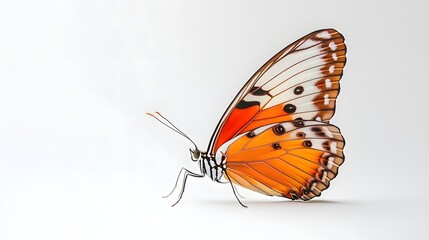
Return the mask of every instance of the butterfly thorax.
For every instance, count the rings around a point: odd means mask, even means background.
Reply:
[[[214,181],[219,181],[222,177],[224,173],[226,168],[225,161],[225,157],[221,156],[217,156],[209,154],[202,152],[200,166],[201,170],[203,174],[209,177]]]

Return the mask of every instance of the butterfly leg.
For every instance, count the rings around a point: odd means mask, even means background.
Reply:
[[[180,179],[182,179],[181,189],[179,194],[179,198],[178,199],[172,206],[175,206],[181,199],[183,195],[185,189],[186,181],[188,176],[196,177],[200,178],[205,176],[202,174],[193,173],[185,168],[182,168],[178,175],[175,185],[173,189],[168,195],[164,196],[164,198],[169,197],[176,189],[178,185]]]
[[[247,208],[247,206],[243,204],[240,200],[237,195],[238,191],[237,193],[236,190],[233,184],[232,183],[231,179],[230,178],[226,172],[224,173],[225,175],[228,179],[231,186],[234,194],[237,200],[240,204],[241,205],[246,208]]]
[[[234,184],[232,185],[235,190],[236,194],[241,198],[246,198],[238,192],[238,190]],[[226,184],[230,184],[231,183],[227,181],[227,182],[218,181],[218,183]]]

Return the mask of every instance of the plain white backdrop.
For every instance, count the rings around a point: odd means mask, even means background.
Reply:
[[[425,1],[189,1],[47,1],[38,1],[4,1],[0,3],[0,239],[268,239],[424,239],[429,209],[426,203],[429,199],[427,177],[429,164],[427,154],[429,83],[427,71],[429,6]],[[190,179],[183,200],[174,208],[169,207],[176,198],[161,199],[172,188],[178,172],[182,166],[197,170],[190,160],[188,150],[190,143],[147,116],[146,112],[160,111],[191,137],[204,150],[213,130],[226,107],[247,79],[267,60],[285,46],[311,31],[329,27],[336,28],[344,34],[348,47],[348,58],[337,103],[337,110],[332,122],[340,127],[346,139],[346,161],[329,189],[316,200],[303,203],[264,196],[239,188],[249,209],[242,208],[236,201],[228,185],[216,184],[207,179]]]

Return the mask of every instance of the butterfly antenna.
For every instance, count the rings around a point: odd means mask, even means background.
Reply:
[[[152,117],[153,117],[161,123],[177,133],[189,140],[195,147],[196,150],[197,148],[197,146],[194,141],[190,138],[178,128],[166,118],[158,112],[155,112],[160,118],[150,113],[148,113],[146,114]]]

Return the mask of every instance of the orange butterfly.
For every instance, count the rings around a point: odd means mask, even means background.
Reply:
[[[231,103],[221,118],[210,140],[207,151],[200,151],[192,140],[159,113],[155,115],[148,113],[162,123],[188,139],[194,144],[195,150],[190,149],[191,159],[199,164],[200,173],[194,173],[182,167],[173,190],[168,196],[181,184],[179,198],[173,206],[179,202],[183,194],[188,176],[199,177],[209,176],[213,181],[220,182],[222,177],[230,183],[235,196],[240,204],[245,207],[238,198],[233,183],[243,187],[266,195],[283,197],[291,199],[309,200],[320,195],[322,191],[328,188],[332,179],[336,177],[339,167],[344,161],[343,149],[345,142],[339,128],[329,123],[335,111],[336,98],[340,89],[339,83],[346,63],[346,47],[343,36],[335,29],[324,29],[310,33],[283,49],[262,66],[245,84]]]

